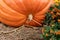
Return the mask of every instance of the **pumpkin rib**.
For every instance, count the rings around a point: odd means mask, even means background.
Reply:
[[[4,10],[4,6],[3,8],[1,5],[0,10],[2,10],[2,11],[7,13],[7,11],[9,15],[16,16],[18,15],[18,17],[23,14],[17,13],[19,12],[14,13],[15,11],[8,9],[9,10],[5,9]],[[15,15],[12,14],[13,12],[14,14]],[[11,12],[8,12],[9,11]]]
[[[17,16],[19,17],[16,16],[16,17],[9,15],[5,14],[5,12],[3,13],[0,13],[0,18],[2,16],[3,17],[7,19],[8,16],[8,21],[10,19],[12,19],[14,22],[16,18],[16,22],[17,21],[21,20],[22,17],[23,20],[24,17],[22,16],[25,16],[20,14],[21,17]],[[1,9],[0,11],[1,12]],[[3,11],[2,10],[2,12],[3,12]],[[4,17],[4,16],[5,16],[6,17]],[[12,20],[10,20],[10,21],[11,21]]]
[[[50,6],[52,2],[52,0],[50,0],[50,1],[46,7],[45,5],[45,8],[36,14],[34,14],[38,16],[46,13],[44,12],[49,9],[47,8],[51,7]],[[44,13],[41,13],[42,12]],[[36,16],[35,15],[35,17],[36,17]]]
[[[36,26],[41,26],[41,23],[43,23],[44,18],[45,16],[44,15],[39,17],[42,19],[35,18],[34,20],[34,17],[31,21],[27,21],[25,25]],[[41,21],[41,20],[42,20],[43,21]]]
[[[39,0],[41,1],[41,4],[39,1],[39,5],[37,9],[37,12],[33,11],[36,13],[39,12],[43,9],[45,8],[45,6],[49,3],[47,2],[48,3],[42,2],[43,0]],[[44,5],[42,4],[46,4]],[[41,6],[43,5],[43,7]],[[34,7],[33,6],[33,8],[34,8]],[[39,10],[38,11],[38,9],[39,9]]]
[[[37,22],[36,20],[32,19],[32,21],[27,21],[25,25],[27,25],[36,27],[37,26],[41,26],[41,23]],[[42,21],[41,20],[41,22],[42,22]]]
[[[17,14],[19,18],[20,15],[23,15],[19,13],[18,12],[14,13],[16,11],[11,10],[7,9],[9,10],[5,9],[3,9],[5,8],[1,6],[0,9],[1,10],[4,12],[8,13],[8,14],[13,16],[17,16]],[[13,13],[15,14],[13,15],[12,13]],[[8,12],[9,11],[11,12]]]
[[[15,16],[12,16],[12,17],[6,14],[5,16],[12,18],[14,20],[14,18],[19,18],[15,20],[21,19],[20,15],[23,15],[18,13],[16,13],[16,14],[18,14],[19,16],[17,17],[17,15],[16,15],[16,17]],[[6,8],[7,12],[9,11]],[[12,11],[11,9],[10,11]],[[12,14],[12,13],[9,13]],[[15,12],[14,15],[15,15]],[[1,9],[1,7],[0,8]],[[13,18],[13,17],[15,17]],[[4,14],[3,14],[4,15]],[[2,15],[1,15],[2,16]],[[8,18],[9,19],[9,18]]]
[[[52,0],[0,0],[0,18],[1,22],[7,25],[16,26],[27,24],[27,25],[38,26],[42,25],[44,18],[45,20],[45,15],[46,13],[44,12],[48,12],[47,11],[50,6],[52,2]],[[28,20],[28,17],[31,13],[33,16],[32,20],[30,20],[32,21]],[[26,22],[27,22],[27,23],[26,24]],[[17,23],[17,24],[16,25],[16,23]]]
[[[26,24],[32,25],[35,24],[35,27],[37,24],[36,23],[37,22],[39,24],[40,27],[39,21],[40,21],[41,24],[41,19],[43,21],[42,19],[44,19],[44,13],[43,14],[41,13],[40,15],[43,15],[42,17],[41,16],[39,16],[40,17],[40,20],[38,20],[38,18],[36,19],[36,17],[33,18],[33,20],[31,22],[29,22]],[[34,19],[35,21],[33,21]],[[34,18],[35,18],[35,19]],[[36,20],[37,20],[37,21]],[[35,22],[36,21],[36,22]]]
[[[15,12],[15,10],[13,10],[9,7],[3,2],[0,0],[1,2],[0,6],[2,3],[3,5],[2,4],[3,7],[4,8],[9,11]],[[19,12],[16,14],[21,14]],[[11,12],[10,14],[12,14]],[[4,5],[5,5],[5,6],[4,7]],[[7,8],[6,9],[6,7],[7,7]]]
[[[33,20],[34,20],[38,21],[37,22],[41,20],[42,19],[38,17],[42,17],[40,15],[40,13],[45,14],[46,10],[48,10],[48,9],[51,4],[52,0],[50,0],[50,1],[46,7],[41,11],[39,13],[35,14]],[[34,21],[32,21],[28,24],[31,25],[32,25],[32,22]],[[36,23],[34,23],[35,25],[36,27]],[[43,18],[42,22],[44,20]],[[41,19],[39,20],[36,19]],[[38,26],[40,26],[39,24]],[[40,21],[40,23],[41,23],[41,22]],[[30,23],[31,23],[31,24],[30,24]]]
[[[23,0],[23,4],[24,4],[28,12],[31,13],[32,9],[31,0]]]
[[[17,6],[17,4],[16,3],[14,3],[14,0],[12,4],[13,4],[12,6],[11,5],[9,5],[9,3],[8,3],[4,0],[4,3],[13,10],[23,14],[25,14],[26,13],[24,9],[24,13],[23,10],[20,10],[21,8]],[[10,2],[11,0],[10,1],[8,0]],[[13,6],[13,5],[15,5]],[[15,6],[15,7],[14,7]]]
[[[3,13],[4,14],[0,13],[0,17],[1,17],[7,20],[12,21],[20,21],[20,20],[25,18],[26,17],[22,17],[25,15],[20,15],[19,19],[18,17],[14,18],[14,16],[12,17],[8,15]],[[1,12],[1,11],[0,10],[0,12]],[[5,17],[4,18],[4,16],[5,16]],[[17,18],[18,18],[18,19],[17,20]]]
[[[44,3],[45,1],[42,3],[45,4],[36,14],[43,10],[45,7],[46,5],[47,7],[47,4],[51,1],[46,0],[48,1],[48,3]],[[44,15],[44,13],[40,13],[41,16],[41,14]],[[41,5],[42,5],[42,4],[41,3]],[[39,7],[40,7],[40,6],[39,5]]]
[[[22,21],[15,22],[9,21],[2,18],[0,18],[0,20],[1,22],[10,26],[12,26],[17,27],[23,25],[21,24],[25,24],[26,19],[20,20]]]
[[[37,8],[39,5],[39,3],[38,0],[32,0],[32,4],[31,2],[32,8],[32,13],[36,13],[38,11]],[[37,1],[38,3],[36,3]]]
[[[43,15],[42,16],[38,16],[34,18],[36,20],[42,20],[46,17]],[[41,17],[42,18],[40,18],[40,17]],[[39,18],[39,19],[38,19],[38,18]]]
[[[13,10],[20,12],[18,6],[14,2],[11,2],[11,0],[9,1],[7,0],[8,1],[8,3],[5,0],[2,1],[9,7]],[[9,4],[10,2],[12,3],[12,5]],[[13,4],[15,7],[13,7]],[[12,6],[12,7],[11,6]],[[16,7],[16,8],[15,8]],[[14,9],[15,8],[15,9]]]
[[[20,3],[22,4],[23,9],[21,10],[23,10],[27,13],[24,15],[28,15],[29,12],[28,12],[26,7],[25,6],[23,2],[22,0],[15,1],[17,0],[14,1],[18,7],[22,7],[21,6]],[[21,1],[22,1],[22,2],[19,2]],[[19,5],[19,6],[18,6],[18,5]]]

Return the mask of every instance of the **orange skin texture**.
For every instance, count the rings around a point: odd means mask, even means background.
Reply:
[[[18,27],[18,26],[24,25],[25,24],[25,25],[30,25],[30,26],[40,26],[43,21],[45,17],[45,14],[50,6],[52,2],[52,0],[0,0],[0,22],[4,23],[5,24],[10,26]],[[32,14],[33,15],[33,19],[31,21],[28,21],[28,19],[27,19],[29,14]],[[35,22],[35,21],[37,21]],[[39,22],[37,23],[37,22]],[[39,23],[39,24],[38,24]]]

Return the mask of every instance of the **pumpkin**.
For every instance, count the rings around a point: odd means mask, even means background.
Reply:
[[[30,26],[41,26],[41,24],[43,21],[45,17],[45,12],[47,12],[48,8],[50,7],[51,4],[52,4],[52,0],[0,0],[0,22],[4,23],[5,24],[10,26],[14,26],[14,27],[20,26],[25,24],[25,25],[30,25]],[[31,18],[29,18],[29,15],[32,15],[32,17]],[[29,19],[28,19],[29,18]],[[30,20],[31,19],[31,20]]]

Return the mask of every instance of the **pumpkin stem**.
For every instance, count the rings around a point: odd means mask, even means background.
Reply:
[[[33,18],[33,15],[31,14],[28,15],[28,19],[30,22]]]

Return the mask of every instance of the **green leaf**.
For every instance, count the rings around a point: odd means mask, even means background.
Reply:
[[[49,11],[50,9],[52,11],[54,8],[55,7],[50,7]]]
[[[43,37],[43,35],[41,33],[40,36],[41,40]]]
[[[56,8],[60,9],[60,2],[59,4],[58,2],[59,6],[55,5]]]
[[[46,26],[45,28],[45,32],[48,33],[50,32],[50,26]]]

